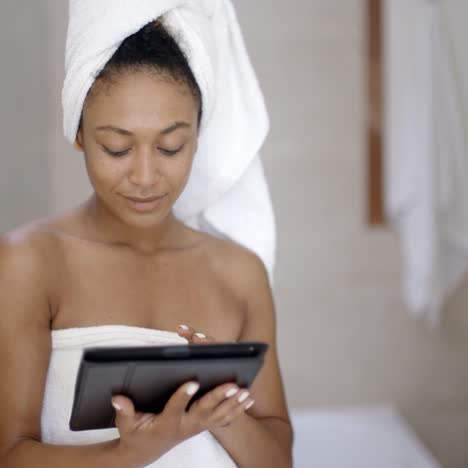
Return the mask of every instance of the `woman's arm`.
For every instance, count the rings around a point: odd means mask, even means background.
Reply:
[[[236,262],[237,275],[245,292],[246,302],[246,312],[243,329],[239,341],[263,341],[269,343],[269,349],[266,354],[264,365],[255,380],[250,390],[250,395],[255,401],[254,405],[244,414],[238,417],[231,425],[210,431],[225,448],[240,468],[262,467],[288,468],[292,466],[292,451],[293,433],[287,409],[276,349],[276,326],[274,306],[267,274],[262,262],[250,253],[242,262]]]
[[[0,238],[0,368],[2,373],[0,381],[0,466],[7,468],[42,467],[100,467],[107,466],[127,468],[138,466],[126,453],[119,449],[117,441],[113,441],[89,446],[60,446],[41,443],[40,421],[45,383],[50,354],[50,314],[48,297],[46,272],[51,267],[33,241],[14,238]]]

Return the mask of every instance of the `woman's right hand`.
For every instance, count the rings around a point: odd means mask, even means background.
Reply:
[[[181,442],[201,432],[228,425],[254,402],[248,397],[248,389],[239,389],[236,385],[231,383],[218,386],[193,403],[187,412],[186,408],[188,403],[199,388],[198,382],[187,382],[177,389],[168,401],[160,414],[136,412],[133,403],[129,398],[121,395],[112,397],[112,403],[116,411],[115,423],[120,433],[119,448],[124,451],[126,455],[134,456],[138,463],[150,464]]]

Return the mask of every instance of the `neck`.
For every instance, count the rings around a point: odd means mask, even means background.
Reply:
[[[85,204],[84,209],[87,223],[98,232],[99,237],[111,244],[126,247],[141,253],[148,254],[155,253],[161,249],[168,248],[174,243],[174,234],[180,229],[180,224],[176,219],[171,211],[161,222],[154,226],[141,228],[127,225],[119,219],[102,204],[94,193]]]

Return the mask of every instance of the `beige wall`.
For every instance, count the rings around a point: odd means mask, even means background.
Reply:
[[[460,468],[468,463],[466,436],[468,432],[468,368],[465,364],[468,351],[467,288],[454,297],[446,312],[441,329],[434,333],[409,318],[400,300],[400,264],[397,238],[387,229],[371,229],[365,225],[365,101],[364,50],[365,44],[364,1],[334,0],[295,2],[295,8],[280,9],[281,2],[257,1],[259,11],[269,10],[267,22],[249,14],[250,2],[237,2],[246,34],[266,92],[273,122],[273,130],[264,152],[278,215],[280,245],[276,291],[282,363],[291,406],[310,406],[393,402],[398,405],[421,437],[447,467]],[[454,29],[458,57],[466,80],[466,32],[462,19],[467,17],[467,3],[449,0],[444,3]]]
[[[429,332],[422,323],[411,320],[404,309],[400,296],[400,264],[397,238],[387,229],[369,228],[365,223],[365,84],[364,53],[365,43],[364,0],[292,0],[286,7],[280,0],[256,0],[253,13],[251,0],[235,0],[246,40],[266,95],[273,127],[263,153],[278,218],[279,248],[275,292],[278,314],[278,335],[282,369],[290,405],[294,407],[392,402],[399,406],[423,440],[448,468],[460,468],[468,463],[468,367],[465,363],[468,352],[468,287],[459,291],[449,303],[440,331]],[[24,180],[21,162],[4,172],[5,158],[0,161],[1,208],[10,225],[23,218],[42,215],[44,205],[40,197],[48,197],[49,212],[55,213],[82,201],[90,189],[81,159],[64,140],[61,133],[60,89],[63,76],[63,53],[66,22],[66,1],[42,0],[48,19],[49,63],[47,82],[30,77],[14,90],[18,94],[29,92],[36,101],[29,101],[29,128],[47,123],[49,127],[29,142],[37,153],[25,149],[22,153],[35,172],[28,176],[29,190],[40,194],[37,202],[29,197],[12,211],[4,199],[5,193],[21,193],[17,186]],[[445,0],[454,30],[458,55],[466,79],[468,74],[464,20],[467,16],[467,3],[463,0]],[[20,133],[20,120],[9,121],[7,153],[13,151]],[[50,99],[48,115],[43,113],[45,99]],[[42,139],[41,153],[31,143]],[[27,48],[37,54],[36,43],[30,43]],[[9,1],[10,8],[27,2]],[[2,55],[10,50],[0,41]],[[8,76],[10,86],[18,83]],[[2,85],[2,102],[7,95]],[[1,119],[8,118],[2,107]]]
[[[40,2],[32,2],[25,0],[8,0],[2,2],[0,9],[0,193],[0,232],[3,232],[34,217],[47,215],[48,206],[48,193],[50,178],[47,138],[51,102],[49,97],[48,74],[50,54],[44,52],[47,42],[48,21]]]
[[[68,14],[68,1],[43,0],[45,7],[49,12],[51,25],[49,45],[53,61],[50,77],[54,105],[50,116],[49,143],[51,150],[49,155],[51,184],[49,192],[49,205],[51,213],[59,213],[82,202],[93,190],[88,180],[82,157],[82,153],[75,151],[71,145],[65,139],[62,132],[62,119],[61,96],[64,74],[64,58],[65,42]]]

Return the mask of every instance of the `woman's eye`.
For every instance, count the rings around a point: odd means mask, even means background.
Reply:
[[[182,145],[182,146],[174,150],[167,149],[161,148],[157,148],[164,154],[170,156],[172,156],[176,154],[181,151],[184,147],[186,145]]]
[[[130,150],[119,151],[117,152],[112,151],[104,146],[103,147],[105,151],[105,152],[113,156],[117,157],[126,155]]]
[[[130,149],[122,151],[113,151],[108,148],[104,146],[103,147],[104,151],[110,155],[116,157],[118,157],[126,155],[130,150]],[[170,156],[172,156],[178,153],[183,149],[185,145],[182,145],[182,146],[174,150],[162,148],[157,148],[164,154]]]

